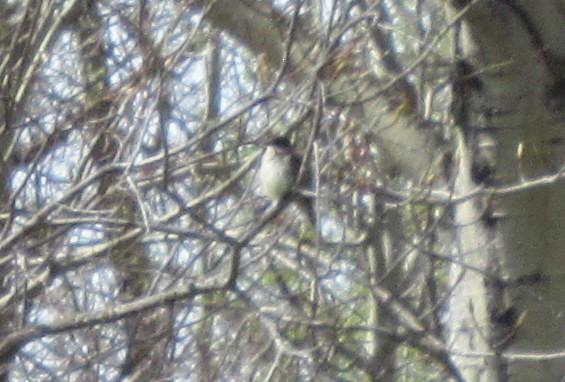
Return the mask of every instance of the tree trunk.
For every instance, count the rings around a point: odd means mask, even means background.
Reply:
[[[462,357],[456,357],[462,369],[470,358],[477,365],[488,365],[501,354],[498,380],[491,374],[470,374],[469,381],[509,380],[513,381],[560,380],[564,377],[563,357],[559,356],[565,336],[565,321],[563,295],[565,258],[562,253],[565,243],[562,223],[565,219],[564,185],[559,179],[564,161],[563,122],[565,55],[563,40],[565,33],[565,15],[562,1],[533,2],[529,1],[451,1],[458,11],[469,3],[469,8],[464,15],[462,41],[465,57],[473,65],[474,75],[481,83],[472,103],[474,127],[468,131],[468,135],[487,134],[496,144],[497,149],[495,173],[489,176],[486,183],[491,186],[483,201],[483,211],[465,217],[459,232],[477,227],[478,231],[469,236],[461,236],[463,260],[483,270],[483,275],[467,271],[459,285],[473,292],[462,300],[454,295],[450,318],[451,332],[455,341],[455,353],[463,352]],[[489,247],[495,247],[493,263],[489,260]],[[470,201],[457,206],[457,215]],[[493,299],[488,314],[486,298]],[[487,231],[493,232],[494,241],[489,240]],[[486,290],[489,285],[494,287],[491,294]],[[463,187],[460,192],[470,191],[470,187]],[[475,148],[475,154],[480,155],[480,148]],[[484,341],[490,342],[491,352]]]

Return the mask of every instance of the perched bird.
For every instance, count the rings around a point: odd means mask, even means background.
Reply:
[[[304,173],[300,180],[300,184],[296,184],[302,163],[302,159],[295,151],[291,145],[288,138],[282,136],[276,138],[269,142],[262,157],[259,172],[259,178],[261,185],[262,193],[273,201],[279,202],[284,199],[289,198],[299,206],[307,215],[309,220],[313,227],[316,227],[316,215],[314,209],[314,202],[312,198],[307,196],[300,192],[300,189],[311,187],[311,175],[307,168],[304,169]]]

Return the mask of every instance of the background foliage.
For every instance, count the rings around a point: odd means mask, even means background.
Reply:
[[[461,138],[473,147],[480,140],[469,131],[459,135],[454,127],[468,122],[474,106],[466,102],[469,94],[482,90],[472,67],[461,59],[460,20],[468,8],[449,14],[442,1],[345,1],[143,1],[0,1],[0,110],[1,194],[0,265],[0,380],[106,381],[211,380],[422,381],[463,380],[451,358],[446,323],[451,287],[447,281],[456,224],[451,213]],[[258,191],[254,174],[263,143],[278,135],[288,135],[311,165],[316,181],[318,228],[309,227],[296,206],[272,206]],[[473,179],[479,184],[490,176],[490,156],[473,164]],[[484,273],[470,265],[466,271]]]

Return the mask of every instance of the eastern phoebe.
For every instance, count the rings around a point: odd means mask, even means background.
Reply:
[[[263,194],[273,201],[279,202],[286,198],[290,198],[294,202],[307,214],[309,220],[313,227],[316,227],[316,215],[314,209],[314,204],[312,198],[305,195],[300,192],[300,188],[308,188],[311,184],[311,175],[307,168],[304,169],[304,173],[301,178],[299,184],[296,184],[302,162],[302,159],[293,149],[287,137],[278,137],[269,142],[263,154],[259,171],[259,177]]]

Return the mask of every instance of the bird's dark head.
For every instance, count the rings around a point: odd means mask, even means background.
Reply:
[[[281,148],[286,149],[291,148],[291,144],[289,139],[287,137],[283,136],[279,136],[271,140],[268,144],[269,146],[273,146],[277,148]]]

